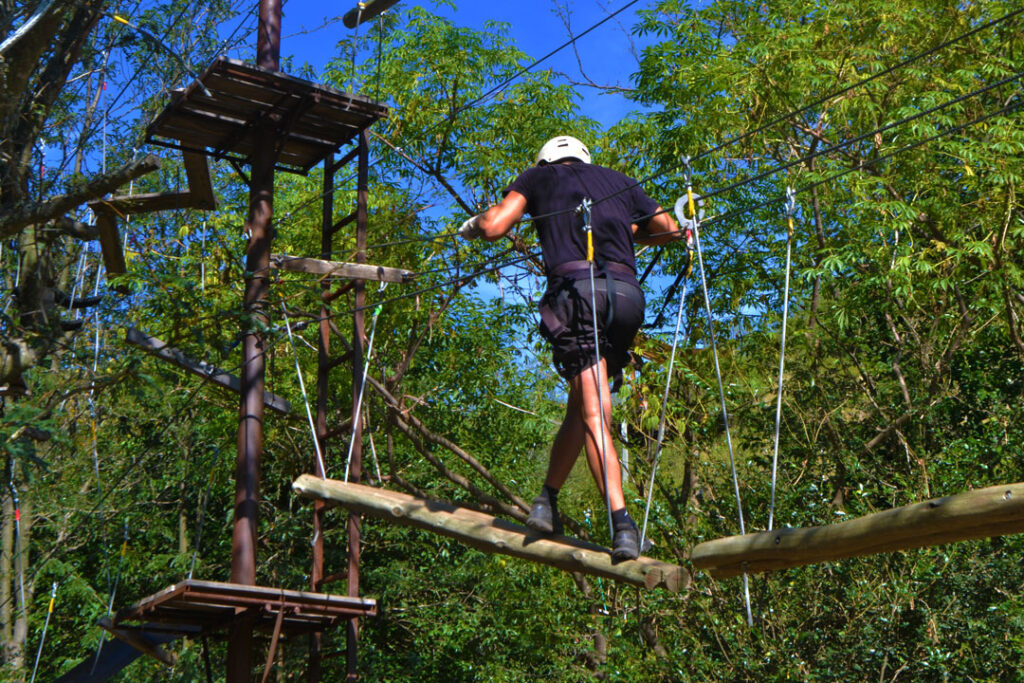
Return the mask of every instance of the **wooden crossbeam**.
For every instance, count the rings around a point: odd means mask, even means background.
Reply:
[[[787,528],[708,541],[697,545],[692,552],[691,559],[695,568],[709,570],[712,575],[721,578],[735,576],[744,572],[753,573],[776,570],[853,557],[943,544],[972,539],[1024,533],[1024,482],[980,489],[892,509],[833,525],[809,528]]]
[[[173,653],[167,651],[161,645],[146,638],[144,633],[138,629],[118,627],[114,625],[109,616],[100,617],[98,624],[104,629],[120,640],[167,666],[174,666],[176,659]]]
[[[126,341],[157,357],[203,378],[216,385],[229,390],[237,394],[241,394],[241,382],[239,378],[203,361],[197,361],[188,357],[179,350],[169,346],[161,340],[134,328],[129,328],[126,332]],[[269,408],[281,414],[288,415],[291,410],[290,401],[270,392],[264,392],[264,404]]]
[[[579,572],[625,582],[646,589],[663,588],[676,593],[690,585],[690,574],[685,568],[643,556],[636,560],[613,563],[608,549],[582,540],[561,536],[542,536],[522,526],[479,512],[458,507],[444,502],[427,500],[389,490],[303,475],[293,483],[293,490],[306,497],[335,503],[353,511],[450,537],[484,552],[505,554],[552,566],[570,572]]]
[[[409,282],[416,276],[413,272],[402,269],[373,265],[330,261],[311,258],[297,257],[279,254],[272,254],[271,259],[271,267],[289,271],[343,278],[358,279],[392,283],[404,283]]]

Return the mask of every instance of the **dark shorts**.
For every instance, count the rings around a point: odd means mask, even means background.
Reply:
[[[596,302],[598,331],[601,358],[606,360],[609,377],[616,377],[629,362],[629,352],[636,334],[643,322],[645,302],[643,293],[636,281],[611,280],[610,287],[613,291],[613,311],[609,317],[609,279],[595,272],[593,296],[588,272],[581,276],[549,278],[547,290],[540,303],[540,332],[551,345],[554,363],[560,376],[568,380],[573,378],[596,363],[592,300]]]

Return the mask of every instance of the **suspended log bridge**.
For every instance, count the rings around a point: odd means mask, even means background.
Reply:
[[[544,537],[522,526],[482,513],[439,501],[427,500],[388,490],[316,477],[302,474],[293,484],[293,489],[300,495],[337,504],[355,512],[385,519],[393,523],[411,526],[450,537],[484,552],[504,554],[552,566],[570,572],[577,572],[625,582],[646,589],[663,588],[673,593],[685,589],[690,585],[690,574],[685,568],[643,556],[636,560],[613,563],[608,549],[582,540],[560,536]]]
[[[972,539],[1024,533],[1024,482],[985,488],[892,509],[833,525],[801,529],[788,528],[719,539],[698,544],[692,551],[691,558],[694,568],[706,570],[719,579],[742,574],[772,571],[853,557],[943,544]]]
[[[134,328],[128,328],[126,332],[126,341],[159,359],[166,361],[205,379],[214,384],[237,394],[241,394],[241,379],[206,362],[193,360],[180,351],[161,340]],[[284,398],[270,392],[264,392],[264,405],[284,416],[291,412],[291,403]]]

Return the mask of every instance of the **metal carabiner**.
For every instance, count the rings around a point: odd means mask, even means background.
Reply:
[[[787,217],[792,219],[795,215],[796,209],[795,195],[796,193],[792,186],[787,186],[786,191],[786,202],[785,209]]]

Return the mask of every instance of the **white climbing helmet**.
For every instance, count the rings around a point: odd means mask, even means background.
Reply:
[[[537,165],[544,163],[554,163],[570,157],[586,163],[591,163],[591,156],[587,147],[577,138],[570,136],[558,136],[547,141],[538,152],[536,160]]]

